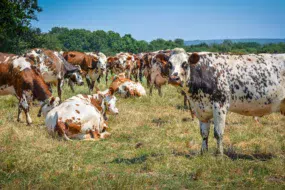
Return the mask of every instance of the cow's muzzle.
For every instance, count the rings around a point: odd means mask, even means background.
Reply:
[[[183,86],[183,82],[181,80],[179,76],[170,76],[169,79],[168,83],[175,86],[181,86],[182,87]]]
[[[84,85],[84,84],[83,80],[82,82],[79,82],[78,85],[80,86]]]

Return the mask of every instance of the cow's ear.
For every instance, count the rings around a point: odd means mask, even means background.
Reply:
[[[195,64],[199,62],[200,58],[199,54],[197,53],[192,53],[188,60],[189,64],[192,65],[190,64]]]

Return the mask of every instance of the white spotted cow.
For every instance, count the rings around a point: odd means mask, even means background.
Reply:
[[[41,107],[39,114],[43,111],[47,112],[51,109],[59,104],[59,98],[52,97],[52,95],[47,85],[41,75],[33,65],[33,61],[25,57],[12,54],[0,53],[0,95],[15,95],[19,101],[18,110],[18,116],[17,121],[20,121],[22,112],[23,110],[26,116],[26,121],[29,126],[32,122],[29,112],[30,106],[30,102],[35,99],[40,101]]]
[[[121,97],[128,98],[126,97],[130,97],[137,96],[137,97],[146,96],[146,92],[144,88],[141,84],[142,83],[132,81],[132,80],[125,78],[124,73],[123,76],[115,76],[111,84],[110,85],[109,90],[115,93],[115,92],[121,95]]]
[[[118,110],[115,105],[116,101],[116,97],[108,90],[91,95],[84,95],[80,94],[72,97],[66,100],[57,107],[51,110],[46,116],[45,124],[50,134],[57,134],[62,137],[66,140],[76,139],[81,140],[95,140],[105,138],[111,134],[106,131],[108,127],[105,121],[104,116],[105,112],[111,114],[118,114]]]
[[[192,105],[200,122],[200,130],[202,138],[202,146],[201,151],[202,153],[208,149],[208,138],[210,127],[210,120],[214,118],[214,135],[217,140],[218,153],[223,154],[223,145],[222,143],[225,125],[226,116],[228,111],[238,113],[247,116],[263,116],[275,112],[280,112],[285,116],[285,54],[263,54],[237,55],[214,53],[208,53],[204,54],[192,53],[189,58],[188,62],[190,66],[189,91],[188,91]],[[185,82],[183,70],[179,69],[184,65],[175,65],[174,71],[179,73],[172,73],[170,79],[179,82]]]
[[[80,66],[75,66],[67,62],[60,53],[55,51],[37,48],[36,49],[32,49],[27,52],[26,52],[25,56],[30,58],[31,59],[35,62],[35,66],[38,68],[42,75],[46,83],[57,83],[58,95],[61,100],[62,88],[64,82],[64,78],[68,78],[69,80],[69,84],[71,87],[72,91],[74,91],[73,87],[74,83],[79,84],[77,85],[82,85],[84,84],[82,79]]]

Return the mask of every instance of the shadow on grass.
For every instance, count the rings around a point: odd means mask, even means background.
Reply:
[[[199,153],[198,151],[194,152],[196,151],[185,152],[181,152],[174,150],[173,149],[172,154],[175,156],[180,156],[190,159],[200,154]]]
[[[180,105],[176,105],[176,109],[185,111],[189,111],[189,110],[188,106]]]
[[[238,153],[236,152],[232,149],[228,149],[224,151],[224,154],[228,156],[230,159],[235,160],[241,159],[246,160],[253,160],[266,161],[271,159],[275,157],[277,157],[271,153],[262,153],[246,154]]]
[[[158,118],[157,119],[153,119],[152,122],[153,123],[157,125],[158,126],[160,126],[168,122],[166,119]]]
[[[119,164],[123,163],[128,165],[135,164],[140,164],[146,161],[148,156],[149,155],[143,155],[141,156],[128,159],[130,158],[117,158],[110,162],[113,163]]]
[[[146,161],[148,157],[157,157],[162,156],[162,154],[158,154],[152,153],[154,154],[147,155],[145,154],[138,157],[130,158],[117,158],[110,162],[111,163],[121,164],[122,163],[129,165],[134,164],[140,164]]]

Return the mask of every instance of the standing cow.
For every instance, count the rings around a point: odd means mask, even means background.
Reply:
[[[89,90],[89,93],[92,93],[93,90],[95,85],[96,80],[98,80],[101,74],[102,69],[99,61],[98,56],[94,55],[93,53],[89,53],[89,55],[81,52],[71,51],[67,52],[64,52],[63,55],[64,59],[70,63],[74,65],[79,65],[86,75],[86,79]]]
[[[29,126],[32,122],[29,112],[30,106],[30,102],[35,99],[40,101],[41,107],[40,112],[47,112],[54,107],[58,105],[59,101],[59,98],[54,98],[51,93],[47,85],[44,81],[41,75],[36,68],[33,67],[33,61],[25,57],[11,54],[0,53],[0,95],[15,95],[19,101],[18,110],[18,114],[17,121],[20,121],[22,112],[23,110],[26,116],[26,121]]]
[[[200,130],[202,138],[202,146],[201,151],[202,153],[208,150],[208,138],[210,127],[210,120],[214,118],[214,135],[217,140],[218,153],[223,154],[223,145],[222,143],[227,112],[229,111],[248,116],[263,116],[275,112],[280,112],[285,116],[285,54],[234,55],[227,54],[211,53],[204,54],[192,53],[189,58],[188,63],[190,66],[190,75],[185,78],[185,71],[180,69],[184,65],[175,65],[171,75],[170,80],[174,80],[180,83],[185,82],[185,79],[189,79],[189,94],[191,103],[200,122]]]
[[[79,85],[83,85],[83,83],[81,75],[81,71],[80,67],[73,66],[73,65],[69,63],[63,58],[61,54],[55,51],[37,48],[38,49],[33,49],[29,51],[25,54],[25,56],[30,58],[31,59],[35,62],[35,65],[39,70],[43,76],[44,79],[46,83],[57,83],[57,84],[58,95],[60,99],[61,101],[62,87],[64,82],[64,78],[68,78],[73,83],[71,84],[76,83]],[[73,86],[72,89],[73,91]]]

